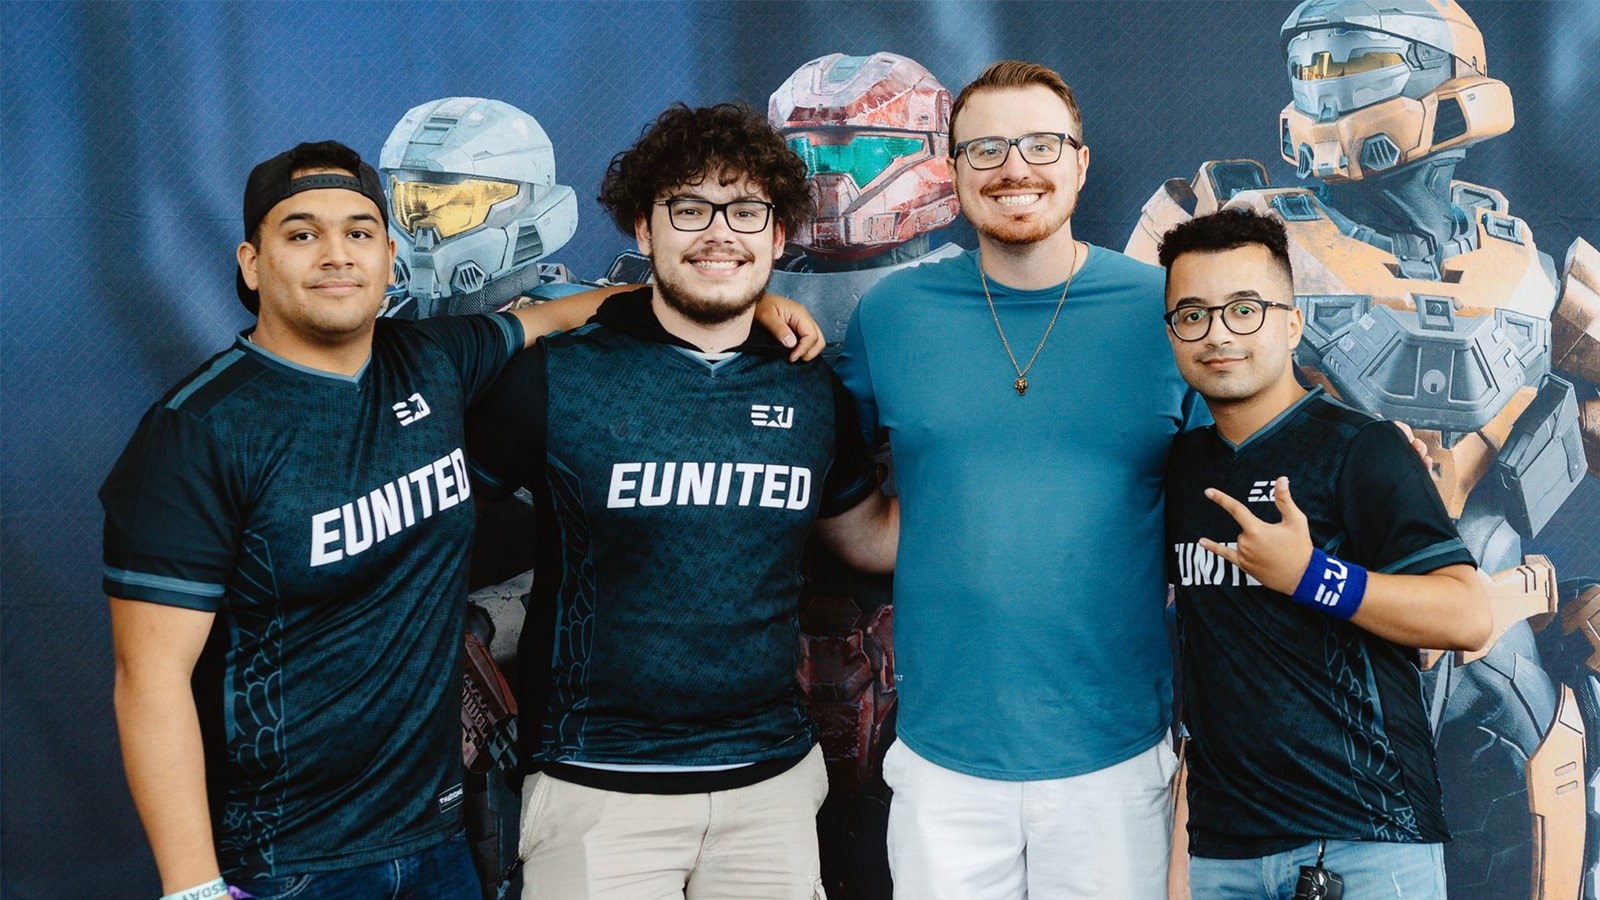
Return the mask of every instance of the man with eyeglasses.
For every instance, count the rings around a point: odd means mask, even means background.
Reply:
[[[542,340],[514,362],[475,414],[468,445],[476,465],[497,485],[528,487],[541,517],[534,593],[519,649],[524,781],[521,847],[526,898],[813,898],[821,889],[815,816],[828,790],[823,761],[796,682],[801,551],[812,528],[845,560],[881,572],[892,566],[898,514],[880,492],[846,392],[826,365],[787,363],[780,345],[752,325],[752,312],[789,234],[809,211],[805,166],[760,114],[741,104],[692,109],[679,104],[665,111],[632,148],[612,158],[600,199],[652,263],[654,284],[610,297],[587,327]]]
[[[116,655],[115,711],[129,786],[145,827],[167,900],[245,896],[478,898],[482,894],[462,832],[461,651],[473,517],[463,433],[466,406],[485,391],[515,353],[551,330],[581,324],[597,306],[595,298],[571,298],[500,314],[399,321],[377,317],[393,269],[394,245],[386,233],[389,211],[377,171],[343,143],[303,143],[255,166],[245,185],[235,293],[256,322],[149,408],[99,492],[105,509],[104,578]],[[822,349],[811,334],[794,349],[797,355]],[[776,325],[773,306],[763,304],[760,321]]]
[[[1302,387],[1294,376],[1293,350],[1302,334],[1284,228],[1277,220],[1243,209],[1227,209],[1183,223],[1166,235],[1158,255],[1167,272],[1167,323],[1178,370],[1205,399],[1216,424],[1183,434],[1175,442],[1167,473],[1168,566],[1175,589],[1182,663],[1183,715],[1189,733],[1188,824],[1192,896],[1210,898],[1334,896],[1309,892],[1315,884],[1341,880],[1347,897],[1445,898],[1442,842],[1447,840],[1429,718],[1422,698],[1418,648],[1477,650],[1489,637],[1492,622],[1482,582],[1427,473],[1399,429]]]
[[[892,789],[888,844],[897,898],[1164,898],[1170,840],[1169,781],[1177,765],[1169,744],[1172,663],[1163,609],[1161,479],[1172,437],[1203,409],[1177,374],[1153,310],[1161,297],[1161,270],[1075,239],[1070,222],[1090,162],[1077,103],[1058,73],[1034,63],[997,62],[959,93],[950,113],[952,168],[962,211],[978,232],[978,250],[896,273],[869,291],[855,313],[838,366],[872,442],[887,440],[894,454],[903,519],[894,589],[898,735],[882,766]]]

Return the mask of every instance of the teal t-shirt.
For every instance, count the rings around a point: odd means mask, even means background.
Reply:
[[[1162,480],[1172,437],[1206,412],[1177,374],[1163,325],[1163,271],[1094,246],[1073,282],[1056,326],[1029,372],[1025,397],[1013,389],[1015,377],[980,284],[976,251],[892,274],[865,295],[853,318],[836,370],[857,400],[862,426],[873,445],[887,439],[893,453],[903,518],[894,591],[899,740],[934,763],[977,776],[1016,781],[1064,777],[1102,769],[1152,747],[1171,721],[1172,659],[1165,621]],[[1021,292],[989,280],[994,307],[1019,362],[1026,362],[1055,313],[1063,286]]]

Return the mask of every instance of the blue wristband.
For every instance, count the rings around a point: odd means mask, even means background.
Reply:
[[[1291,599],[1297,603],[1346,621],[1356,613],[1364,597],[1369,573],[1362,567],[1330,556],[1314,547],[1311,559]]]

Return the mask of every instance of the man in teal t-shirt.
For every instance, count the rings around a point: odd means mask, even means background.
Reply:
[[[1203,410],[1176,373],[1161,325],[1162,271],[1072,238],[1070,219],[1089,159],[1073,94],[1054,71],[1032,64],[1002,61],[961,92],[951,114],[952,165],[963,212],[979,232],[979,250],[891,275],[862,298],[838,364],[871,443],[887,439],[894,454],[903,520],[895,584],[899,739],[885,757],[884,776],[894,791],[888,828],[891,864],[899,898],[1164,897],[1170,832],[1168,783],[1176,764],[1167,742],[1171,697],[1171,657],[1164,619],[1162,476],[1172,438]]]

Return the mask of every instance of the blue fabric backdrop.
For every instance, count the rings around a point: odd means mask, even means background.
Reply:
[[[559,180],[578,189],[579,236],[555,258],[586,278],[599,276],[625,242],[592,201],[606,161],[667,103],[746,99],[759,107],[798,64],[828,52],[896,51],[921,61],[954,91],[995,58],[1018,57],[1056,66],[1079,92],[1094,160],[1074,225],[1079,237],[1120,249],[1144,201],[1164,178],[1190,177],[1206,158],[1252,157],[1266,162],[1276,183],[1293,183],[1292,171],[1275,157],[1277,113],[1289,97],[1277,32],[1292,2],[1010,3],[38,3],[4,2],[0,7],[0,545],[0,743],[0,893],[10,899],[156,895],[154,868],[122,778],[110,703],[112,663],[100,571],[98,485],[147,404],[249,322],[231,290],[242,183],[252,164],[303,139],[339,138],[372,157],[404,110],[428,99],[459,94],[501,98],[537,116],[555,142]],[[1511,133],[1472,150],[1457,176],[1500,188],[1558,264],[1575,236],[1600,242],[1600,178],[1597,174],[1600,3],[1476,3],[1468,7],[1485,34],[1491,73],[1511,84],[1519,120]],[[1566,574],[1600,574],[1600,490],[1592,478],[1535,544]]]

